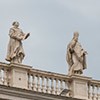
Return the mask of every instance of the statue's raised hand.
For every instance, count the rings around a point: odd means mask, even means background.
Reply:
[[[27,39],[30,35],[30,33],[27,33],[24,39]]]

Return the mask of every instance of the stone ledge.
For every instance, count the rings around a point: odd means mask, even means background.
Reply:
[[[87,81],[91,81],[92,79],[92,77],[90,77],[79,75],[74,75],[70,76],[69,80],[77,79],[78,80],[82,80],[85,81],[83,80]]]
[[[22,100],[26,99],[24,100],[79,100],[81,99],[70,98],[62,96],[57,95],[57,96],[50,94],[45,93],[41,93],[29,90],[22,89],[13,87],[3,86],[5,85],[0,85],[0,96],[1,97],[3,97],[1,95],[4,95],[4,98],[2,98],[3,99],[12,100],[14,99],[10,99],[13,98],[15,98],[15,100],[20,100],[21,99]],[[9,97],[9,98],[5,98],[8,97]],[[0,99],[0,100],[2,99],[1,98]],[[17,98],[21,98],[19,99]]]

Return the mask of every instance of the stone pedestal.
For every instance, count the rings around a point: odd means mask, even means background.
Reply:
[[[74,98],[84,99],[88,99],[88,81],[92,79],[89,77],[82,76],[76,75],[73,76],[72,75],[69,81],[69,87],[71,91],[71,96]]]
[[[10,70],[11,74],[10,72],[10,86],[16,87],[19,88],[28,89],[28,69],[29,71],[31,67],[29,66],[24,65],[20,64],[10,64],[11,69]]]

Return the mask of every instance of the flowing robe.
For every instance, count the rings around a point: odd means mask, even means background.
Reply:
[[[25,55],[22,44],[22,41],[25,36],[25,35],[22,31],[21,29],[17,28],[11,28],[9,32],[10,40],[8,46],[7,54],[6,59],[7,61],[11,62],[15,63],[13,62],[20,63],[21,63]]]
[[[79,42],[74,40],[74,38],[69,44],[67,48],[67,55],[66,59],[68,63],[69,67],[69,73],[67,74],[71,75],[77,73],[78,74],[82,74],[84,69],[86,69],[86,59],[85,50],[84,50]]]

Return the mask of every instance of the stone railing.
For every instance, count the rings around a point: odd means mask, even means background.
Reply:
[[[10,84],[10,75],[9,70],[10,70],[8,65],[4,63],[0,63],[0,84],[9,86]]]
[[[33,69],[29,71],[28,76],[28,88],[35,91],[47,93],[52,94],[59,95],[64,89],[68,89],[68,81],[69,77],[66,75],[59,74],[55,73],[48,72],[34,69]]]
[[[50,72],[34,69],[30,66],[19,64],[10,64],[2,63],[1,61],[0,66],[0,84],[3,85],[19,88],[25,89],[33,91],[45,93],[49,94],[65,96],[76,98],[91,100],[100,100],[100,81],[96,80],[91,79],[93,78],[83,76],[75,75],[69,77],[69,76],[61,74]]]
[[[40,70],[34,69],[32,67],[20,64],[10,64],[2,63],[1,61],[0,66],[0,84],[10,86],[21,88],[25,88],[26,89],[35,91],[40,92],[51,94],[58,95],[62,94],[61,93],[64,89],[68,90],[69,89],[68,87],[68,83],[69,77],[66,75],[54,73]],[[24,81],[21,79],[24,79],[25,76],[25,80]],[[24,73],[23,70],[23,69],[25,69]],[[24,82],[22,84],[21,81],[22,81]],[[26,71],[26,75],[25,73]],[[15,76],[15,80],[14,78]]]
[[[88,84],[88,98],[91,100],[100,100],[100,81],[95,80],[91,80]]]

